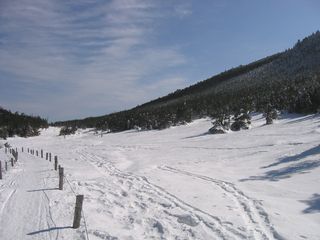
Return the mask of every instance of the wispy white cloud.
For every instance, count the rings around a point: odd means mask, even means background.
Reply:
[[[0,4],[0,71],[8,77],[1,76],[0,80],[9,83],[13,78],[16,82],[26,84],[25,90],[34,95],[40,95],[33,108],[31,102],[26,99],[18,98],[11,101],[11,106],[15,107],[20,104],[19,110],[29,111],[39,109],[39,113],[47,115],[52,119],[85,116],[93,109],[99,107],[96,112],[102,113],[126,108],[166,93],[184,85],[183,76],[166,72],[172,68],[185,64],[187,60],[177,47],[159,46],[154,42],[157,23],[168,16],[161,1],[143,0],[119,0],[107,1],[99,0],[93,1],[85,0],[75,1],[53,0],[3,0]],[[181,5],[168,8],[179,17],[192,13],[187,5]],[[47,91],[46,85],[55,86],[59,91]],[[38,91],[46,91],[46,99],[41,99],[42,95]],[[6,101],[3,95],[1,101]]]

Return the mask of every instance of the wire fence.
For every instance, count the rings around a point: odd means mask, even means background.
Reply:
[[[9,159],[8,161],[3,161],[5,164],[12,163],[13,159],[14,159],[16,163],[18,159],[18,151],[16,147],[15,151],[13,148],[7,148],[6,150],[5,148],[5,153]],[[81,216],[83,220],[85,230],[86,238],[87,240],[91,240],[89,238],[87,223],[84,211],[82,208],[81,215]],[[44,158],[43,157],[43,150],[41,150],[41,154],[42,155],[38,154],[40,151],[28,148],[28,151],[25,152],[28,153],[36,157]],[[70,188],[71,191],[76,198],[78,195],[74,189],[70,181],[66,176],[64,173],[63,178]],[[6,167],[1,165],[1,167],[0,171],[2,171],[2,167]],[[46,153],[50,155],[50,160],[51,158],[51,153]],[[45,159],[48,160],[48,156],[47,155]],[[22,147],[22,152],[24,152],[23,149]],[[11,154],[12,156],[12,157],[10,156]]]

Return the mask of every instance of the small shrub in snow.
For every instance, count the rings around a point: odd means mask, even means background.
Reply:
[[[214,134],[222,134],[227,132],[230,128],[230,116],[224,114],[217,117],[213,123],[212,121],[213,127],[209,129],[209,133]]]
[[[226,131],[222,126],[218,126],[217,125],[213,126],[213,127],[209,129],[209,133],[214,134],[222,134],[226,133]]]
[[[243,110],[240,110],[240,113],[238,113],[233,117],[234,121],[231,125],[231,130],[234,131],[244,130],[249,129],[249,127],[251,123],[251,118],[248,112]]]
[[[77,127],[73,126],[66,126],[62,127],[59,134],[60,136],[65,135],[63,136],[68,135],[75,134],[76,130],[77,132]]]
[[[268,113],[265,114],[266,120],[266,124],[268,125],[273,124],[273,120],[277,119],[278,117],[278,111],[276,109],[272,109],[266,112]]]

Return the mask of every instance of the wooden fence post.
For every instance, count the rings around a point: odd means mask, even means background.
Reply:
[[[54,158],[54,169],[57,170],[58,161],[58,157],[56,155]]]
[[[0,163],[0,179],[2,179],[2,171],[1,160]]]
[[[52,156],[50,152],[49,154],[49,160],[51,163],[51,156]]]
[[[14,150],[12,150],[12,155],[14,158],[16,162],[16,154]]]
[[[81,216],[82,208],[83,203],[84,195],[77,195],[76,198],[76,202],[74,215],[73,228],[75,229],[80,227]]]
[[[36,156],[38,156],[38,150],[36,150]]]
[[[24,152],[24,148],[22,146],[22,152]]]
[[[64,173],[64,169],[62,166],[59,171],[59,190],[63,190],[63,181]]]
[[[46,160],[48,160],[48,153],[46,151]]]
[[[41,158],[43,158],[43,150],[41,148]]]
[[[8,170],[7,161],[5,161],[5,171],[7,171]]]
[[[14,160],[15,159],[11,158],[11,165],[13,168],[14,164]]]
[[[18,152],[15,152],[15,155],[14,155],[16,163],[18,160]]]
[[[29,153],[29,148],[27,148],[27,152]]]

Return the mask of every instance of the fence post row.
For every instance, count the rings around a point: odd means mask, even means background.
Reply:
[[[73,228],[76,229],[80,227],[81,218],[84,195],[76,195],[76,202],[75,206],[73,224]],[[59,190],[63,190],[64,174],[64,168],[59,165],[58,164],[58,156],[54,155],[54,168],[55,170],[59,169]],[[12,168],[14,165],[14,158],[17,162],[18,158],[18,154],[17,147],[15,151],[14,150],[9,148],[10,153],[15,157],[11,158],[11,162]],[[51,153],[46,152],[46,159],[47,161],[49,156],[49,161],[51,161]],[[2,163],[0,160],[0,179],[2,179]],[[35,151],[28,148],[27,149],[28,153],[33,154],[34,156]],[[5,165],[5,169],[7,172],[7,163],[8,162],[4,161]],[[43,151],[41,148],[41,158],[43,158]],[[36,150],[36,156],[38,156],[38,150]],[[24,152],[24,148],[22,146],[22,152]],[[5,152],[7,153],[7,148],[5,148]]]
[[[76,202],[74,216],[73,227],[74,229],[79,228],[81,219],[82,206],[83,204],[84,195],[76,195]]]

